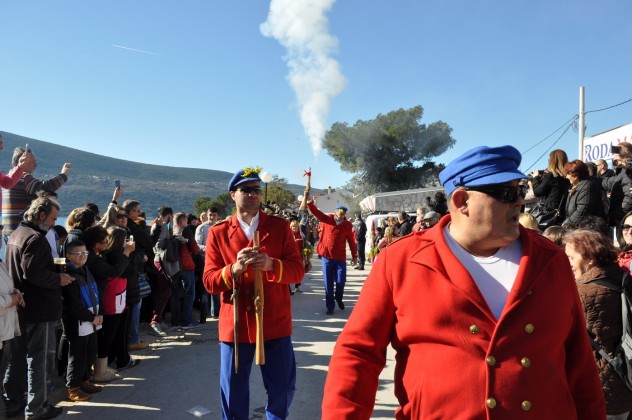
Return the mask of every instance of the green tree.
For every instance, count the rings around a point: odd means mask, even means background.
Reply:
[[[271,202],[276,202],[282,210],[288,208],[291,203],[295,201],[295,197],[293,193],[285,188],[288,183],[287,178],[282,178],[277,175],[273,175],[273,179],[267,186],[267,193],[265,191],[264,194],[267,194],[267,201]],[[266,187],[264,184],[264,190]],[[265,200],[265,197],[262,198]]]
[[[221,218],[225,217],[230,214],[233,206],[233,202],[231,197],[229,193],[223,193],[213,198],[206,196],[200,196],[194,200],[194,210],[197,215],[211,207],[217,207]]]
[[[368,194],[388,191],[427,187],[438,184],[438,173],[443,169],[443,165],[436,165],[431,159],[443,153],[454,145],[456,141],[451,136],[452,129],[446,122],[438,121],[428,125],[419,123],[423,115],[423,107],[419,105],[406,110],[401,108],[385,115],[379,114],[375,119],[368,121],[359,120],[351,127],[345,122],[335,122],[325,135],[323,147],[333,159],[340,163],[342,170],[356,174],[345,187],[357,193]]]

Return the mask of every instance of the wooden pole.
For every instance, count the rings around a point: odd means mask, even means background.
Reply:
[[[264,335],[263,330],[263,320],[264,298],[264,290],[263,286],[262,273],[260,269],[256,269],[254,276],[254,301],[256,313],[256,365],[265,365]],[[259,231],[255,231],[253,239],[253,245],[258,251],[259,247]]]

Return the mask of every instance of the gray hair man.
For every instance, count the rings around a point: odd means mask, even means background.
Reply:
[[[8,271],[14,282],[16,288],[24,292],[25,306],[18,311],[21,335],[11,341],[11,357],[4,380],[5,402],[8,417],[20,415],[24,409],[25,418],[53,418],[62,413],[63,408],[50,405],[47,396],[47,377],[48,373],[47,358],[50,336],[54,337],[55,322],[61,319],[62,308],[61,295],[61,288],[71,283],[75,279],[64,273],[57,273],[49,244],[45,237],[46,233],[55,223],[60,207],[55,201],[41,196],[33,201],[26,212],[23,220],[9,238],[6,253],[6,262]]]

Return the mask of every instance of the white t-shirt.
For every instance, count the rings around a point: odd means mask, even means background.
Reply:
[[[449,232],[449,224],[443,230],[444,237],[450,249],[470,274],[497,320],[502,313],[509,293],[515,281],[522,255],[522,244],[519,239],[515,240],[508,245],[499,249],[495,254],[489,257],[480,257],[472,255],[459,245]]]

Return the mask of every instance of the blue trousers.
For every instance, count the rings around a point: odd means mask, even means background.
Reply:
[[[339,301],[343,299],[345,282],[346,282],[346,261],[329,259],[322,257],[323,272],[325,291],[326,308],[329,310],[333,310],[335,306],[335,301]],[[335,293],[334,290],[334,282],[335,284]]]
[[[25,416],[38,416],[44,414],[50,407],[48,399],[47,380],[48,370],[47,365],[48,361],[47,354],[50,346],[49,341],[51,337],[50,331],[54,328],[54,322],[47,322],[28,324],[20,322],[20,326],[22,335],[11,340],[11,345],[9,362],[4,380],[4,387],[5,391],[4,398],[7,410],[14,410],[20,407],[25,401],[25,394],[27,403],[25,411]]]
[[[287,418],[295,390],[296,378],[296,366],[293,348],[290,336],[277,339],[265,341],[265,364],[260,366],[263,382],[268,395],[268,402],[266,406],[266,419],[275,420]],[[221,358],[220,387],[223,419],[249,420],[249,379],[255,353],[255,344],[239,343],[238,347],[239,357],[238,375],[234,372],[234,343],[228,342],[220,342]]]

